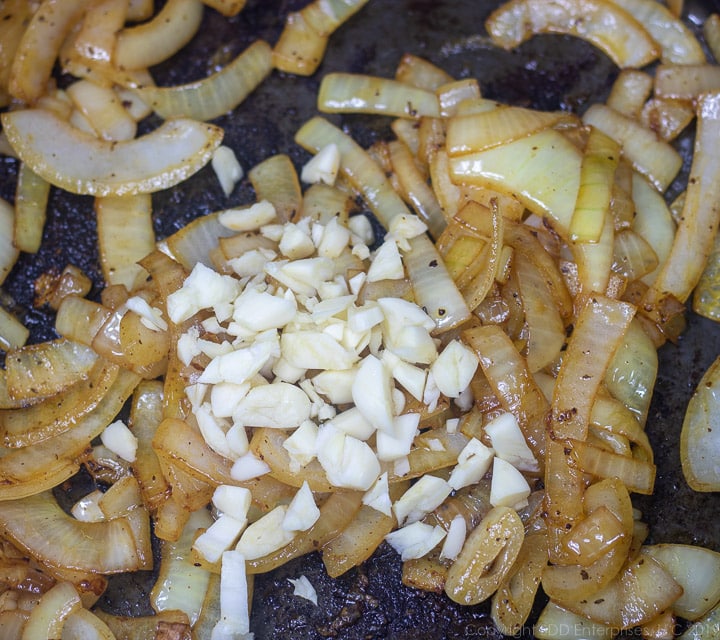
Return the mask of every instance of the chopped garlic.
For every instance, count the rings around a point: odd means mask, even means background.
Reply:
[[[213,505],[222,513],[230,515],[239,520],[246,518],[251,504],[252,496],[250,490],[244,487],[228,485],[219,485],[214,491],[212,499]]]
[[[301,170],[301,180],[306,183],[313,184],[321,182],[330,185],[334,185],[340,166],[340,153],[336,143],[330,143],[324,147],[305,164]]]
[[[226,431],[229,426],[225,421],[214,416],[211,410],[209,403],[204,403],[195,409],[195,414],[199,429],[205,441],[209,447],[222,456],[229,459],[234,459],[232,452],[228,445],[226,437]]]
[[[267,427],[282,429],[293,429],[310,418],[311,403],[306,393],[299,387],[283,382],[272,382],[274,383],[254,387],[240,401],[233,415],[234,419],[246,426]]]
[[[356,406],[365,417],[375,428],[390,434],[393,434],[394,407],[392,396],[393,385],[390,372],[376,356],[368,355],[361,362],[352,386],[352,397]]]
[[[233,320],[254,332],[260,332],[281,327],[293,320],[297,312],[297,304],[295,298],[292,294],[282,297],[274,295],[264,291],[258,291],[252,288],[246,290],[233,301]]]
[[[458,462],[452,471],[448,482],[454,490],[477,483],[485,474],[489,469],[494,457],[494,451],[475,438],[471,438],[460,453],[458,457]]]
[[[399,525],[410,524],[419,520],[439,506],[452,491],[452,487],[443,479],[429,474],[423,476],[408,489],[392,506]]]
[[[307,330],[307,331],[284,331],[280,339],[282,356],[293,366],[304,369],[337,370],[349,369],[359,360],[356,353],[347,349],[327,332]]]
[[[386,471],[378,478],[372,486],[363,496],[362,500],[363,504],[367,505],[388,516],[392,516],[392,505],[389,493],[388,475]]]
[[[246,528],[236,546],[236,550],[243,554],[247,560],[256,559],[280,549],[292,540],[295,534],[283,528],[282,523],[287,511],[287,505],[279,505]]]
[[[289,454],[292,466],[297,470],[305,466],[316,457],[317,451],[317,444],[318,426],[311,420],[306,420],[286,438],[283,443],[283,447]]]
[[[89,493],[75,502],[71,509],[71,514],[78,520],[84,522],[99,522],[105,520],[105,516],[99,505],[99,500],[102,498],[103,494],[100,490],[96,490]]]
[[[440,559],[455,560],[461,551],[465,541],[467,533],[467,525],[463,516],[459,515],[454,517],[449,526],[443,546],[440,553]]]
[[[229,209],[222,211],[218,214],[218,221],[227,228],[236,231],[250,231],[258,229],[275,219],[277,214],[274,205],[268,201],[263,200],[244,208],[239,208]]]
[[[219,418],[231,417],[240,400],[247,394],[251,386],[249,382],[245,382],[240,384],[229,382],[222,382],[212,386],[210,394],[210,404],[213,415]]]
[[[421,558],[429,553],[445,537],[446,533],[440,525],[433,526],[418,521],[403,527],[386,535],[385,539],[400,555],[402,561]]]
[[[368,282],[376,282],[382,280],[395,280],[405,278],[405,272],[401,256],[396,242],[391,238],[386,237],[385,241],[376,252],[367,273],[367,278]]]
[[[420,413],[408,413],[396,417],[393,421],[393,429],[391,434],[382,431],[378,431],[376,437],[376,446],[378,459],[382,461],[393,461],[406,457],[410,452],[414,439],[418,432],[418,428],[420,417]]]
[[[315,252],[315,246],[309,234],[305,232],[297,225],[289,223],[284,226],[284,231],[279,243],[279,247],[280,253],[290,259],[297,259],[309,257]]]
[[[316,391],[323,396],[331,403],[338,405],[352,402],[352,387],[357,371],[357,367],[353,367],[343,370],[328,370],[322,371],[314,376],[311,380]]]
[[[335,486],[365,491],[371,487],[380,474],[380,465],[375,454],[369,445],[363,441],[348,435],[328,423],[319,427],[317,441],[318,460],[325,471],[329,481]]]
[[[314,497],[306,480],[302,486],[296,493],[289,505],[286,512],[281,526],[288,531],[306,531],[320,518],[320,511],[315,502]]]
[[[239,640],[253,637],[250,633],[249,595],[246,571],[246,558],[240,553],[236,551],[226,551],[222,556],[220,586],[220,617],[212,631],[211,640]]]
[[[139,296],[131,296],[125,303],[126,307],[131,311],[139,315],[141,319],[142,324],[153,331],[165,331],[169,328],[167,322],[163,319],[161,310],[155,307],[151,307],[145,299]]]
[[[294,586],[293,595],[307,599],[317,606],[317,595],[316,591],[308,579],[305,575],[302,575],[297,579],[288,578],[288,581]]]
[[[195,539],[192,546],[203,558],[209,562],[214,563],[220,560],[223,553],[231,548],[237,541],[247,523],[245,518],[239,520],[232,516],[223,513],[209,528]]]
[[[492,506],[507,506],[518,510],[528,505],[527,499],[531,492],[529,485],[521,472],[508,462],[495,456],[493,463],[491,489],[489,501]]]
[[[200,382],[214,384],[225,382],[237,384],[243,384],[257,374],[273,355],[273,344],[266,342],[255,342],[248,347],[231,351],[213,358],[198,379]]]
[[[225,195],[229,196],[235,186],[242,178],[244,174],[243,170],[233,150],[229,147],[225,145],[220,145],[214,152],[211,161],[211,165]]]
[[[491,420],[483,429],[490,439],[496,455],[511,464],[517,469],[534,473],[539,471],[539,465],[528,445],[516,419],[512,413],[506,412]]]
[[[427,231],[427,226],[417,215],[411,215],[401,214],[393,217],[390,223],[388,231],[394,238],[401,239],[411,239],[420,235]]]
[[[473,351],[457,340],[452,340],[445,347],[432,364],[430,370],[437,386],[441,393],[450,398],[458,397],[468,386],[474,375],[479,363],[479,359]]]
[[[350,232],[347,227],[339,223],[337,217],[334,217],[325,225],[321,239],[317,247],[317,255],[329,258],[334,259],[339,257],[347,247],[350,240]]]
[[[215,306],[235,299],[239,292],[240,286],[239,282],[233,277],[220,274],[198,262],[185,280],[181,288],[167,296],[167,312],[171,321],[177,324],[189,318],[202,309],[214,308]]]
[[[427,371],[402,360],[389,349],[385,349],[382,356],[383,361],[391,371],[394,379],[416,399],[422,402],[427,376]]]
[[[106,427],[100,435],[101,440],[104,446],[124,460],[128,462],[134,462],[136,458],[136,454],[138,445],[138,441],[136,437],[125,424],[122,420],[117,420]]]
[[[263,475],[271,471],[269,465],[249,452],[236,459],[231,469],[230,474],[232,479],[240,482],[253,479]]]
[[[353,437],[363,440],[367,440],[375,432],[375,428],[363,415],[356,407],[352,407],[340,413],[339,413],[331,420],[326,424],[331,424],[336,428]]]
[[[231,459],[236,459],[246,454],[249,450],[249,442],[246,429],[242,424],[233,424],[226,433],[226,441],[231,453]]]
[[[375,236],[371,222],[368,217],[362,214],[358,214],[350,217],[348,220],[348,227],[351,231],[354,234],[366,245],[371,246],[375,241]]]

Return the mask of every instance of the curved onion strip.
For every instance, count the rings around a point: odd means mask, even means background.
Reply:
[[[169,491],[168,485],[162,473],[157,456],[152,447],[152,440],[162,419],[163,395],[163,381],[156,380],[150,381],[144,380],[137,387],[133,395],[131,412],[128,425],[137,439],[138,443],[135,461],[130,465],[133,473],[139,484],[143,502],[149,510],[154,511],[166,498]]]
[[[697,108],[697,131],[693,158],[683,210],[670,254],[660,270],[656,279],[646,293],[640,305],[643,312],[656,321],[662,320],[660,315],[663,299],[671,296],[681,302],[685,302],[701,275],[708,256],[711,251],[720,216],[720,208],[716,204],[720,197],[720,151],[716,142],[720,134],[720,92],[699,97]]]
[[[141,99],[163,118],[169,118],[182,116],[204,121],[216,118],[227,113],[239,105],[269,74],[272,69],[272,53],[270,47],[265,41],[257,40],[220,71],[208,77],[189,84],[167,87],[148,86],[135,89]]]
[[[517,418],[529,446],[541,465],[544,458],[545,426],[545,417],[549,408],[548,402],[528,369],[527,364],[508,335],[498,325],[488,325],[467,330],[462,333],[463,340],[479,355],[481,367],[492,389],[506,411],[510,412]]]
[[[272,51],[272,57],[273,67],[283,72],[306,76],[310,76],[316,71],[323,59],[328,43],[328,37],[317,32],[306,20],[303,12],[291,12],[287,15],[284,27]]]
[[[447,152],[450,157],[483,150],[511,142],[517,139],[554,126],[569,116],[560,112],[551,112],[527,109],[513,106],[499,105],[495,108],[476,113],[453,117],[448,120],[446,146]]]
[[[147,615],[134,617],[113,615],[98,608],[93,613],[108,626],[116,638],[158,638],[169,629],[181,629],[190,633],[189,617],[183,612],[176,610],[161,611],[153,615]]]
[[[607,212],[602,218],[602,230],[597,242],[576,242],[571,245],[572,254],[577,266],[578,284],[580,288],[578,294],[590,295],[594,292],[607,293],[611,281],[612,269],[614,262],[614,245],[615,235],[612,217]]]
[[[488,186],[504,193],[514,195],[531,211],[542,217],[547,217],[560,235],[566,238],[575,205],[580,182],[581,152],[557,130],[549,129],[516,140],[507,144],[481,151],[450,158],[450,173],[453,180],[483,186]]]
[[[93,132],[101,139],[112,141],[127,141],[132,139],[136,136],[137,124],[135,120],[126,109],[120,98],[113,88],[108,86],[102,86],[90,80],[81,79],[67,87],[66,93],[71,99],[77,110],[84,118],[90,126]]]
[[[682,544],[656,544],[642,547],[641,553],[652,557],[660,563],[683,588],[683,595],[672,605],[673,612],[687,620],[696,621],[709,612],[720,600],[720,553],[702,547]]]
[[[116,35],[123,27],[128,16],[129,0],[94,0],[84,18],[77,33],[73,39],[73,46],[79,55],[89,60],[104,63],[110,63],[116,40]]]
[[[176,542],[163,541],[161,549],[160,571],[150,594],[150,604],[157,613],[178,610],[186,613],[191,625],[197,620],[208,588],[210,573],[205,569],[194,564],[191,560],[191,547],[199,529],[209,527],[213,522],[208,510],[203,508],[192,513],[182,530],[180,537]]]
[[[522,297],[523,305],[528,332],[528,338],[526,358],[528,368],[532,373],[536,372],[557,361],[566,339],[565,327],[557,307],[552,304],[553,300],[543,276],[523,254],[517,254],[514,261],[520,292]]]
[[[601,296],[592,296],[581,311],[564,355],[554,388],[550,426],[556,438],[571,438],[582,440],[586,436],[592,404],[615,350],[621,343],[635,313],[635,308],[629,304]]]
[[[18,250],[32,253],[36,253],[40,247],[46,216],[47,203],[49,195],[50,184],[31,170],[27,165],[21,162],[18,173],[15,201],[15,213],[14,242]]]
[[[211,7],[223,15],[229,17],[235,16],[241,11],[242,11],[246,3],[246,0],[202,0],[205,5]]]
[[[34,640],[40,638],[58,638],[62,636],[64,624],[67,617],[77,610],[82,609],[82,604],[79,596],[73,585],[67,582],[60,582],[42,595],[37,604],[32,610],[22,633],[22,640]]]
[[[577,554],[567,549],[565,536],[561,542],[565,556],[565,565],[551,565],[544,569],[542,578],[543,588],[550,597],[564,606],[569,603],[592,597],[595,593],[610,583],[620,572],[626,560],[632,542],[633,518],[632,504],[627,490],[620,480],[613,479],[599,482],[588,488],[583,497],[582,513],[574,526],[581,522],[583,517],[601,507],[607,508],[622,526],[623,536],[604,556],[590,563],[577,564]]]
[[[351,491],[336,491],[330,495],[320,508],[320,516],[314,525],[305,531],[295,532],[295,537],[286,545],[278,550],[260,558],[247,561],[247,570],[249,574],[264,573],[273,569],[288,561],[314,551],[340,534],[350,523],[361,506],[362,493]]]
[[[458,80],[454,80],[441,86],[436,89],[441,115],[444,117],[449,117],[455,115],[460,104],[469,100],[479,100],[481,97],[481,91],[477,79],[473,78],[465,78]]]
[[[658,65],[655,76],[655,93],[657,97],[687,100],[694,100],[705,93],[716,92],[720,89],[720,67],[715,64],[707,64],[685,65]]]
[[[68,568],[102,574],[118,573],[137,570],[138,562],[132,530],[124,517],[100,522],[81,522],[64,513],[49,491],[21,499],[0,502],[0,527],[5,535],[19,547],[49,565],[61,568]],[[52,531],[53,535],[48,537],[48,531]]]
[[[138,376],[128,371],[121,370],[115,382],[94,410],[76,424],[74,428],[63,434],[50,438],[32,446],[14,450],[0,458],[0,501],[24,497],[55,486],[72,475],[72,470],[78,466],[74,459],[81,455],[93,438],[98,436],[114,418],[139,381]]]
[[[208,266],[212,266],[211,252],[217,247],[219,239],[223,237],[230,237],[237,233],[222,225],[218,219],[218,211],[197,218],[167,238],[165,240],[173,258],[185,268],[191,270],[198,262]]]
[[[14,57],[8,82],[9,91],[14,97],[27,103],[33,103],[44,93],[61,46],[69,32],[85,12],[87,4],[87,0],[44,0],[32,17],[19,43]]]
[[[136,263],[155,249],[155,236],[152,220],[152,203],[149,193],[130,196],[97,198],[95,202],[100,262],[106,284],[123,284],[129,292],[146,277],[148,273]]]
[[[27,400],[38,399],[59,393],[79,381],[87,378],[98,361],[98,355],[86,346],[73,340],[60,339],[29,345],[10,351],[6,359],[7,390],[11,397],[18,400]]]
[[[93,410],[105,395],[118,375],[119,367],[105,362],[99,362],[86,380],[82,380],[62,392],[61,397],[51,397],[27,408],[8,411],[0,415],[0,424],[4,433],[3,437],[5,446],[13,448],[28,446],[62,433],[74,427],[77,422]]]
[[[70,340],[89,346],[97,333],[111,315],[111,310],[99,303],[74,295],[64,297],[58,309],[55,322],[55,328],[58,334]]]
[[[626,11],[609,1],[603,0],[556,0],[550,3],[543,0],[511,0],[492,13],[486,22],[486,28],[495,44],[506,49],[513,48],[534,35],[541,33],[560,33],[575,36],[586,40],[601,49],[620,67],[643,67],[657,58],[658,54],[656,43],[642,25]]]
[[[601,478],[617,478],[623,481],[628,490],[645,495],[652,494],[657,469],[653,463],[617,454],[584,442],[573,441],[573,446],[576,453],[579,466],[586,472]]]
[[[653,76],[646,72],[633,69],[624,69],[618,75],[612,86],[610,93],[605,103],[608,106],[630,117],[638,118],[648,98],[653,90]]]
[[[637,416],[641,425],[645,424],[647,417],[658,370],[658,359],[657,352],[652,341],[637,320],[633,320],[610,362],[605,377],[605,383],[609,392]]]
[[[497,590],[492,597],[492,606],[491,613],[493,621],[502,634],[511,636],[520,632],[528,618],[530,614],[540,582],[542,571],[547,562],[547,542],[545,534],[541,532],[525,536],[518,556],[510,572],[500,584]]]
[[[198,0],[169,0],[153,19],[140,25],[126,28],[118,33],[114,56],[114,64],[122,70],[129,69],[140,69],[153,66],[169,58],[183,47],[195,34],[199,28],[203,14],[203,4]]]
[[[716,60],[720,59],[720,14],[716,13],[711,13],[706,19],[702,26],[702,32],[704,39],[714,58]]]
[[[679,153],[668,143],[658,137],[656,133],[645,128],[641,123],[618,112],[602,104],[597,103],[591,106],[583,116],[583,123],[591,125],[618,142],[621,146],[625,157],[630,160],[634,168],[649,179],[660,192],[664,192],[676,177],[682,165],[682,159]]]
[[[604,588],[594,594],[592,598],[563,603],[565,607],[585,617],[621,630],[631,628],[649,621],[671,606],[682,595],[682,588],[658,562],[648,556],[640,556],[629,563],[619,575]]]
[[[397,179],[399,188],[405,200],[410,203],[420,218],[425,222],[432,237],[437,239],[446,225],[446,221],[439,203],[433,191],[427,183],[425,178],[419,170],[409,149],[405,144],[397,140],[388,142],[388,148],[393,171]]]
[[[440,113],[438,98],[435,93],[407,85],[392,79],[361,74],[341,73],[329,73],[323,77],[318,94],[318,110],[327,113],[355,113],[378,114],[409,118],[419,118],[424,116],[439,117]]]
[[[62,632],[62,636],[63,640],[68,640],[72,639],[81,640],[115,640],[116,636],[112,632],[106,623],[93,613],[87,609],[81,607],[68,615],[65,619]]]
[[[209,503],[216,485],[197,477],[163,455],[159,455],[160,466],[170,488],[170,493],[173,499],[185,510],[189,512],[194,511]]]
[[[476,604],[489,598],[496,590],[509,573],[521,549],[524,538],[523,524],[516,512],[508,507],[494,507],[469,534],[458,557],[449,568],[444,592],[454,601],[466,605]]]
[[[409,53],[404,53],[399,62],[395,74],[395,79],[402,83],[425,89],[431,91],[435,91],[442,86],[453,81],[453,77],[445,71],[431,62],[422,57]]]
[[[14,243],[15,213],[14,208],[5,199],[0,199],[0,284],[2,284],[12,269],[19,256],[19,250]],[[2,340],[0,337],[0,344]]]
[[[248,178],[252,184],[257,202],[265,200],[273,204],[276,212],[277,220],[281,222],[294,221],[302,214],[303,206],[303,193],[294,164],[289,156],[285,154],[275,154],[255,165],[248,173]]]
[[[658,97],[650,99],[646,102],[640,115],[641,122],[647,127],[657,132],[664,140],[671,141],[676,139],[694,119],[694,110],[692,105],[689,101]]]
[[[661,57],[662,61],[681,65],[702,63],[707,59],[699,42],[689,28],[665,6],[653,0],[610,0],[616,5],[633,16],[647,31],[650,35],[661,47]]]
[[[635,215],[632,228],[637,233],[651,246],[658,260],[658,267],[649,273],[642,277],[642,281],[650,286],[670,254],[675,234],[676,226],[665,200],[639,173],[633,171],[632,182],[632,198],[635,205]]]
[[[4,107],[9,104],[11,97],[7,90],[12,63],[18,46],[30,20],[38,5],[24,0],[5,0],[0,7],[0,40],[3,44],[3,51],[0,57],[0,106]]]
[[[589,420],[592,426],[625,438],[633,444],[641,449],[646,460],[653,462],[653,452],[648,438],[639,421],[639,417],[630,411],[626,406],[616,399],[599,393],[594,402]]]
[[[579,191],[569,230],[571,241],[599,243],[605,220],[609,212],[615,172],[620,158],[620,148],[617,142],[597,129],[591,128],[582,159]]]
[[[175,419],[165,419],[158,427],[153,440],[153,448],[160,459],[165,458],[198,479],[216,486],[223,484],[234,485],[238,483],[231,477],[230,472],[232,461],[218,454],[209,448],[200,432],[183,421]]]
[[[720,318],[720,305],[718,301],[720,290],[720,234],[715,236],[712,249],[699,280],[693,291],[692,298],[692,309],[697,314],[716,321]]]
[[[153,192],[173,186],[192,175],[210,161],[213,152],[221,142],[223,131],[212,125],[182,118],[167,121],[153,132],[131,141],[112,143],[97,139],[76,129],[53,113],[40,109],[25,109],[2,114],[2,122],[6,135],[20,157],[38,174],[56,186],[78,194],[102,196]]]
[[[720,452],[720,428],[715,424],[720,414],[720,395],[717,388],[720,377],[720,357],[711,364],[704,374],[696,388],[687,406],[680,437],[680,455],[683,473],[688,484],[696,491],[720,491],[720,468],[717,463]]]

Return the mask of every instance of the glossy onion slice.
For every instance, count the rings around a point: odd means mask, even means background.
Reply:
[[[26,109],[2,114],[2,124],[9,141],[21,159],[37,173],[54,185],[76,194],[100,196],[150,193],[174,186],[196,172],[211,160],[213,151],[220,145],[223,134],[219,127],[189,119],[179,118],[167,121],[153,132],[127,142],[111,142],[100,140],[75,128],[52,112],[41,109]]]

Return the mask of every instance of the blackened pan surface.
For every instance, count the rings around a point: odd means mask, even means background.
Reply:
[[[524,106],[581,112],[592,102],[604,99],[619,70],[599,51],[581,40],[560,36],[538,36],[511,53],[498,50],[489,45],[482,23],[497,3],[483,0],[372,0],[363,10],[331,37],[325,61],[314,77],[301,78],[275,73],[234,112],[215,121],[226,129],[225,143],[232,147],[246,170],[273,153],[286,152],[299,166],[309,157],[291,142],[300,124],[316,114],[316,96],[320,78],[329,71],[349,71],[391,76],[404,51],[427,57],[456,77],[478,77],[485,96]],[[256,578],[252,622],[256,639],[315,640],[328,637],[343,640],[379,639],[438,640],[444,638],[500,638],[489,619],[486,606],[462,607],[437,594],[418,592],[401,586],[399,560],[385,544],[366,564],[335,580],[327,578],[317,553]],[[678,438],[686,404],[703,371],[720,351],[720,326],[690,314],[688,330],[677,343],[661,349],[661,369],[647,427],[656,455],[658,474],[655,496],[634,501],[650,526],[650,541],[700,544],[720,551],[720,533],[716,518],[720,503],[717,496],[690,492],[680,472]],[[82,268],[100,285],[92,200],[52,190],[42,250],[35,256],[24,255],[2,289],[31,327],[33,341],[54,338],[52,313],[33,304],[33,284],[40,274],[61,270],[69,262]],[[276,42],[285,14],[305,4],[301,0],[278,2],[249,0],[245,11],[230,20],[208,9],[200,35],[171,61],[152,70],[160,86],[196,80],[219,68],[257,37]],[[153,196],[156,232],[162,238],[201,214],[251,201],[254,194],[245,181],[226,199],[208,168],[181,186]],[[148,612],[147,593],[153,575],[116,579],[101,604],[109,611],[134,615]],[[364,145],[390,134],[387,119],[361,116],[330,116]],[[12,201],[17,167],[14,160],[2,158],[0,162],[0,196]],[[293,588],[288,579],[306,575],[318,591],[318,606],[292,595]],[[690,25],[695,25],[720,2],[687,2]],[[688,134],[680,146],[686,158],[692,142]],[[529,625],[521,637],[533,637]],[[676,184],[668,195],[677,195]],[[158,124],[150,120],[147,130]]]

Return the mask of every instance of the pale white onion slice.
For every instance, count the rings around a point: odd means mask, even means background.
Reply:
[[[189,177],[209,162],[223,135],[222,129],[212,125],[182,118],[169,120],[156,130],[132,141],[113,143],[97,139],[76,129],[53,113],[40,109],[25,109],[2,114],[2,123],[9,140],[21,159],[50,183],[76,194],[104,196],[155,192],[175,185]]]
[[[57,638],[61,636],[66,618],[74,612],[82,608],[80,597],[74,586],[68,582],[59,582],[44,594],[31,612],[27,622],[23,628],[22,639],[27,640],[35,638]]]
[[[0,199],[0,284],[2,284],[17,260],[19,256],[19,251],[15,245],[14,241],[15,217],[15,211],[12,205],[5,200]]]
[[[155,112],[164,118],[183,116],[199,120],[210,120],[229,112],[242,102],[269,74],[272,69],[272,50],[265,41],[259,40],[252,44],[220,71],[204,79],[184,85],[169,87],[145,86],[136,90],[141,99],[152,107]]]
[[[46,216],[47,201],[49,196],[50,184],[34,172],[26,164],[21,163],[18,171],[18,175],[15,200],[15,220],[14,241],[17,248],[22,251],[33,253],[37,252],[40,247]]]

